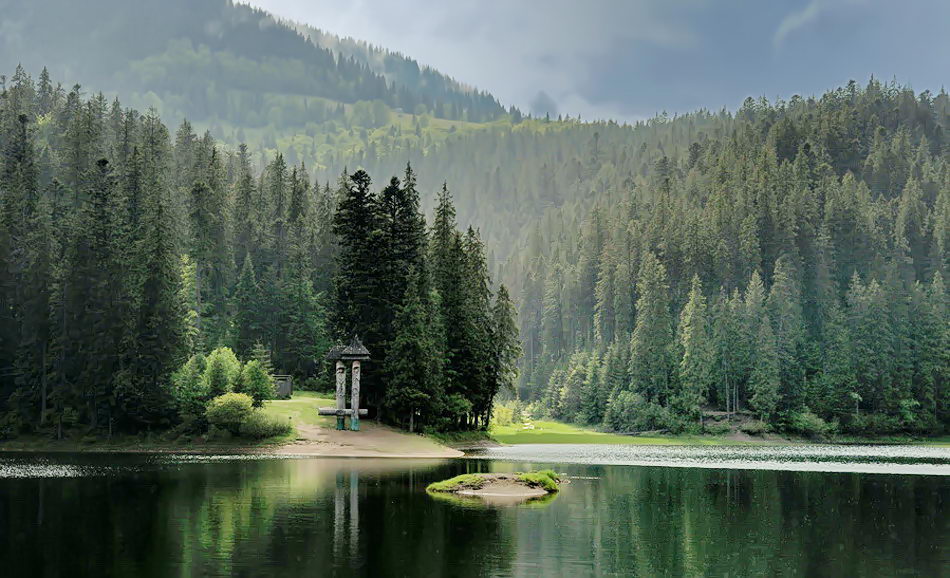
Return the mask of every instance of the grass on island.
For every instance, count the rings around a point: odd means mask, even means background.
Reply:
[[[482,474],[463,474],[446,480],[432,483],[426,488],[427,492],[456,492],[462,490],[476,490],[482,487],[487,482],[487,478]]]
[[[490,430],[491,437],[500,443],[509,444],[594,444],[657,445],[717,445],[730,443],[726,440],[700,436],[636,436],[605,433],[573,425],[550,421],[534,421],[530,424],[519,424],[500,426],[493,426]]]
[[[483,487],[490,479],[484,474],[476,473],[472,474],[462,474],[446,480],[432,483],[426,488],[427,492],[457,492],[463,490],[477,490]],[[514,479],[530,487],[540,488],[548,492],[558,492],[559,475],[551,469],[537,471],[516,473]]]
[[[560,479],[557,473],[549,469],[532,472],[526,472],[517,474],[517,480],[532,487],[538,487],[550,493],[559,491],[558,483]]]

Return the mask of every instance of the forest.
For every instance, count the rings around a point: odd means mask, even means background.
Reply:
[[[950,418],[950,320],[946,284],[950,237],[950,157],[946,132],[950,118],[947,93],[920,93],[872,79],[864,89],[853,83],[819,97],[776,102],[748,99],[734,115],[698,113],[642,126],[657,135],[636,154],[603,148],[593,132],[587,166],[604,183],[581,219],[575,204],[544,214],[502,276],[518,291],[521,334],[525,351],[519,394],[535,413],[623,432],[651,430],[698,431],[704,411],[753,413],[758,419],[752,430],[776,429],[813,436],[837,432],[862,435],[944,431]]]
[[[477,230],[459,231],[451,195],[444,184],[431,228],[421,212],[415,174],[408,164],[378,192],[364,170],[341,174],[335,186],[314,184],[304,164],[289,166],[279,153],[259,173],[254,170],[246,147],[222,147],[207,133],[200,137],[186,120],[172,135],[154,111],[140,113],[97,94],[87,97],[79,86],[65,91],[44,69],[36,82],[20,67],[0,92],[0,417],[2,435],[36,432],[59,435],[73,427],[96,433],[133,432],[181,426],[204,428],[203,409],[215,407],[216,396],[236,391],[266,400],[271,371],[290,374],[304,387],[327,387],[323,356],[332,344],[359,335],[374,356],[366,372],[368,402],[383,421],[406,427],[445,430],[486,428],[496,391],[512,387],[519,350],[513,304],[504,286],[493,285]]]
[[[525,118],[515,112],[490,123],[441,124],[426,115],[393,118],[375,131],[349,129],[352,139],[322,133],[320,150],[288,142],[290,157],[266,146],[242,147],[232,139],[218,142],[185,122],[169,147],[171,189],[178,199],[170,208],[177,238],[189,238],[195,157],[220,168],[198,180],[215,191],[225,190],[231,207],[226,226],[198,227],[209,238],[176,251],[186,258],[182,277],[204,353],[223,343],[249,359],[258,340],[274,357],[276,368],[302,375],[313,370],[311,359],[299,356],[295,333],[274,328],[291,317],[263,313],[259,320],[244,319],[237,298],[249,304],[255,292],[274,291],[273,259],[307,261],[313,298],[287,300],[288,307],[314,303],[294,318],[340,340],[364,318],[368,341],[395,346],[396,297],[376,293],[394,285],[364,278],[366,261],[392,249],[392,242],[345,237],[334,231],[334,214],[353,221],[346,229],[375,231],[396,214],[405,188],[420,212],[436,215],[429,245],[438,237],[439,215],[453,215],[447,228],[478,226],[478,234],[461,234],[458,267],[474,267],[510,289],[524,356],[518,363],[516,400],[528,413],[622,432],[703,430],[703,413],[754,415],[750,428],[816,435],[934,433],[946,429],[948,405],[947,379],[950,374],[946,281],[949,197],[946,128],[950,119],[950,97],[871,79],[864,87],[854,82],[820,96],[773,102],[748,98],[738,110],[665,115],[631,125],[572,118]],[[471,384],[451,383],[465,355],[456,367],[437,367],[425,376],[443,374],[438,394],[427,402],[395,393],[389,419],[433,415],[427,404],[453,409],[455,427],[480,427],[488,420]],[[36,153],[41,183],[56,183],[52,190],[66,189],[70,165],[52,157],[55,147],[66,148],[69,133],[59,115],[34,114],[27,132],[44,144]],[[444,269],[428,249],[425,264],[403,248],[392,258],[421,282],[417,311],[454,302]],[[288,222],[281,225],[281,250],[268,249],[273,225],[240,226],[287,193]],[[294,191],[306,191],[310,245],[295,254]],[[355,309],[336,293],[334,278],[348,274],[358,295],[375,295]],[[337,212],[337,204],[355,190],[353,203],[372,208],[375,217]],[[37,111],[50,111],[48,75],[40,76],[35,97]],[[364,181],[369,175],[401,175],[378,192]],[[428,334],[425,340],[458,350],[452,332]],[[453,210],[444,211],[443,179],[452,184]],[[101,97],[103,127],[119,123]],[[475,265],[462,265],[461,253],[476,251]],[[347,266],[357,270],[337,270],[340,252],[348,252]],[[399,371],[421,371],[428,362],[408,364]],[[230,261],[214,258],[232,244]],[[415,341],[415,352],[433,351]]]

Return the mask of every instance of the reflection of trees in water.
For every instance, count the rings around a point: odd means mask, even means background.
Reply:
[[[936,477],[667,468],[613,467],[584,467],[583,474],[599,476],[601,480],[573,482],[556,505],[539,515],[521,511],[518,522],[518,563],[540,562],[545,569],[576,567],[580,573],[657,576],[665,575],[895,575],[913,568],[925,575],[940,575],[942,550],[945,554],[947,503],[946,483]]]
[[[37,575],[40,568],[52,575],[64,574],[86,560],[82,574],[183,575],[306,575],[395,574],[474,576],[505,572],[511,557],[511,540],[498,544],[501,522],[496,512],[462,513],[447,505],[433,504],[423,489],[446,469],[427,461],[417,465],[393,460],[381,465],[366,460],[277,460],[181,465],[155,471],[125,474],[121,476],[42,480],[0,480],[0,533],[7,538],[0,543],[0,559],[14,561],[12,575]]]
[[[948,507],[947,482],[939,477],[596,466],[563,466],[567,471],[600,479],[572,481],[548,508],[466,508],[433,499],[423,491],[428,482],[488,466],[481,462],[452,462],[447,465],[365,460],[277,460],[175,465],[105,477],[0,480],[0,558],[4,575],[120,574],[125,575],[425,575],[479,576],[488,574],[745,575],[895,575],[906,569],[924,575],[941,575],[946,555]]]

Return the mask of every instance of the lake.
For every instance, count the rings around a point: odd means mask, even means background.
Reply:
[[[0,454],[0,558],[3,576],[351,576],[739,576],[762,575],[841,576],[950,575],[950,450],[945,448],[833,449],[692,448],[514,446],[487,451],[478,458],[440,461],[212,456],[67,454]],[[570,480],[553,500],[501,508],[430,497],[423,489],[428,483],[466,472],[531,470],[550,463]],[[832,464],[853,463],[856,471],[820,471]]]

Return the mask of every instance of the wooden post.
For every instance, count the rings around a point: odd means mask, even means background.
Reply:
[[[336,361],[336,408],[339,410],[345,409],[345,392],[346,370],[345,364],[341,361]],[[345,417],[342,415],[338,415],[337,419],[336,430],[345,430]]]
[[[360,380],[360,360],[354,360],[352,364],[352,377],[351,400],[351,405],[352,413],[350,417],[350,429],[353,431],[359,431],[359,414]]]

